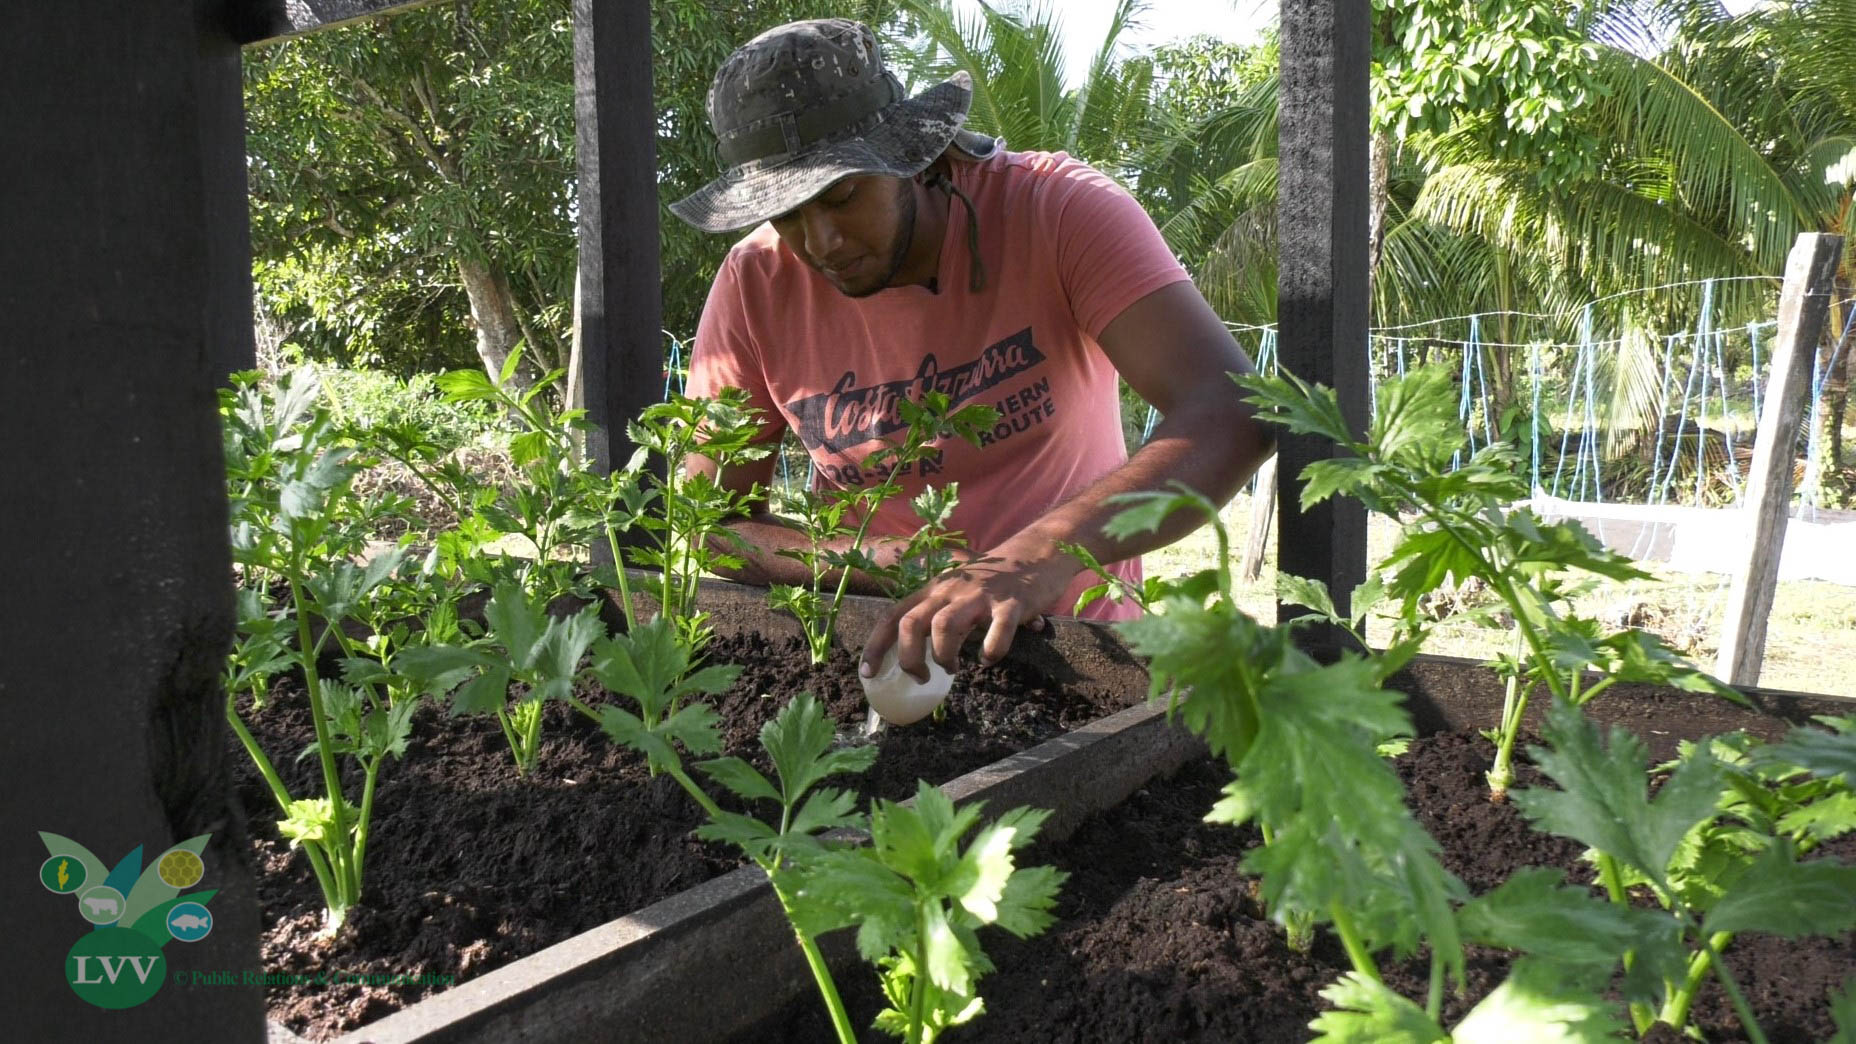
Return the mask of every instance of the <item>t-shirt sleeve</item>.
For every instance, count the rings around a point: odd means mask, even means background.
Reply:
[[[780,438],[788,424],[777,408],[766,381],[760,349],[749,332],[743,296],[744,289],[735,254],[731,253],[722,265],[713,284],[700,319],[690,360],[687,394],[695,398],[713,397],[728,386],[746,390],[751,405],[763,411],[757,416],[762,426],[756,442]]]
[[[1058,275],[1080,327],[1093,339],[1128,307],[1155,290],[1190,277],[1141,205],[1114,180],[1082,163],[1072,162],[1053,174],[1045,193],[1045,227],[1053,229]]]

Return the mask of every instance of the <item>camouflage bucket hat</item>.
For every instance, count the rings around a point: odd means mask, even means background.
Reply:
[[[727,169],[720,177],[670,207],[679,218],[706,232],[726,232],[752,226],[796,208],[844,177],[860,175],[911,177],[924,170],[951,145],[972,158],[986,158],[1000,146],[996,139],[963,129],[972,96],[970,79],[964,71],[909,98],[885,67],[876,35],[866,25],[843,18],[790,23],[767,31],[736,50],[721,66],[708,93],[707,110]]]

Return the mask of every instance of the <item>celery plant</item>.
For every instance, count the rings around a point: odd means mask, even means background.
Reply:
[[[877,1018],[876,1027],[911,1044],[930,1044],[948,1028],[968,1022],[984,1010],[976,980],[994,968],[979,942],[978,929],[993,925],[1021,938],[1039,934],[1055,921],[1049,911],[1067,874],[1048,866],[1017,868],[1012,853],[1029,845],[1049,813],[1020,807],[985,825],[963,848],[961,842],[980,822],[981,810],[975,803],[957,808],[945,794],[925,782],[919,784],[913,806],[877,800],[867,822],[872,843],[862,848],[825,848],[793,866],[789,912],[803,936],[856,925],[859,953],[877,965],[888,1006]]]
[[[380,603],[399,580],[404,556],[397,550],[356,565],[377,512],[353,494],[351,483],[364,462],[316,400],[317,384],[308,370],[279,380],[273,396],[254,373],[235,375],[232,388],[221,393],[234,557],[249,589],[239,597],[242,639],[227,663],[227,721],[260,771],[280,810],[279,831],[307,855],[324,895],[329,930],[338,929],[360,896],[377,780],[385,758],[403,755],[409,734],[414,695],[384,642],[372,651],[350,638],[342,625],[351,619],[381,614]],[[321,793],[294,796],[238,712],[237,695],[250,693],[254,710],[262,710],[270,675],[290,667],[301,669],[315,740],[300,756],[316,758],[321,771]],[[352,758],[361,768],[362,790],[358,805],[344,791],[339,758]],[[287,592],[285,605],[274,610],[265,603],[262,586],[278,580]],[[337,654],[344,667],[342,682],[325,676],[320,665],[326,651]]]
[[[701,573],[741,565],[742,560],[719,546],[729,541],[740,542],[725,525],[764,497],[758,489],[742,494],[723,489],[709,474],[687,472],[683,463],[692,455],[704,456],[720,471],[734,464],[765,458],[772,448],[755,442],[760,426],[744,392],[730,387],[711,400],[674,395],[668,401],[646,408],[627,430],[632,443],[658,457],[664,467],[639,471],[642,487],[631,500],[638,508],[626,512],[631,527],[644,535],[644,545],[630,548],[630,560],[657,571],[656,595],[660,614],[673,621],[691,650],[699,652],[708,640],[707,615],[695,609]]]
[[[910,502],[922,523],[891,565],[882,565],[865,549],[870,527],[880,507],[901,491],[900,478],[924,463],[938,459],[937,441],[957,437],[977,445],[980,434],[998,418],[994,407],[974,404],[956,410],[946,393],[925,390],[920,402],[900,398],[895,405],[906,426],[900,443],[887,442],[865,459],[860,473],[879,477],[875,483],[822,491],[806,491],[798,498],[799,514],[789,522],[808,539],[803,547],[778,552],[805,565],[810,578],[805,585],[772,585],[769,604],[792,613],[801,623],[814,664],[826,661],[834,640],[835,626],[853,571],[861,571],[898,598],[953,566],[954,551],[964,543],[947,525],[957,504],[957,483],[938,489],[928,486]]]
[[[1379,567],[1385,595],[1398,609],[1394,644],[1421,641],[1427,626],[1419,601],[1442,585],[1478,577],[1511,613],[1523,654],[1496,658],[1508,685],[1489,782],[1492,800],[1503,800],[1512,781],[1512,753],[1530,691],[1542,686],[1556,699],[1582,704],[1617,682],[1649,682],[1739,699],[1738,693],[1682,661],[1656,637],[1633,629],[1608,635],[1597,621],[1570,613],[1570,598],[1582,589],[1574,571],[1620,580],[1648,578],[1629,558],[1604,548],[1576,522],[1545,523],[1528,508],[1509,506],[1529,495],[1512,448],[1499,444],[1483,448],[1454,467],[1465,440],[1450,369],[1433,366],[1387,382],[1378,393],[1378,408],[1364,440],[1355,437],[1343,418],[1332,390],[1307,384],[1290,374],[1235,377],[1267,419],[1296,432],[1332,439],[1342,452],[1305,470],[1302,503],[1307,508],[1335,495],[1356,497],[1371,510],[1402,521],[1398,543]],[[1599,680],[1587,686],[1587,670],[1599,671]]]

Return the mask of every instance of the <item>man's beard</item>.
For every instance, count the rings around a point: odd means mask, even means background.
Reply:
[[[896,240],[887,263],[879,278],[865,288],[847,289],[840,287],[840,291],[850,298],[863,298],[890,287],[893,280],[905,264],[912,241],[916,222],[917,212],[915,193],[911,179],[898,179],[898,215]]]

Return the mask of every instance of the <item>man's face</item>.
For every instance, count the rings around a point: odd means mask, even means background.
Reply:
[[[867,296],[887,287],[903,265],[908,252],[915,221],[915,197],[908,179],[872,175],[849,177],[839,181],[802,206],[772,219],[772,225],[788,248],[844,294],[853,298]]]

